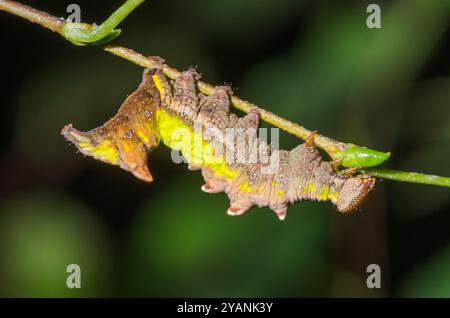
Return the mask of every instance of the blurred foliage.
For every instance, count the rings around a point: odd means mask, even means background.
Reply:
[[[0,295],[7,296],[45,297],[66,296],[97,296],[106,295],[106,278],[110,269],[109,264],[110,252],[107,240],[108,236],[98,218],[88,209],[70,199],[43,192],[39,192],[11,198],[0,206],[0,212],[2,219],[0,226],[0,279],[2,283],[0,287]],[[82,289],[67,289],[66,284],[66,266],[74,263],[81,266],[82,282]]]
[[[222,195],[198,195],[198,187],[186,186],[192,184],[198,184],[198,177],[184,176],[172,181],[171,189],[180,189],[175,193],[165,192],[160,196],[158,201],[150,200],[139,210],[131,243],[133,263],[136,269],[132,271],[140,276],[135,278],[140,291],[143,295],[197,297],[206,295],[213,296],[243,297],[248,295],[263,296],[306,296],[319,295],[319,291],[328,275],[328,268],[324,261],[328,251],[326,237],[322,234],[326,228],[325,209],[317,204],[308,204],[292,208],[291,222],[281,225],[274,213],[267,209],[253,210],[241,217],[230,217],[225,214],[227,199]]]
[[[206,195],[200,191],[202,176],[170,162],[170,151],[161,147],[150,155],[150,167],[156,182],[150,185],[141,183],[126,172],[79,155],[60,136],[61,127],[70,122],[83,130],[98,126],[112,116],[127,94],[134,90],[140,80],[141,70],[134,65],[94,49],[75,47],[51,34],[16,18],[0,14],[0,39],[9,46],[2,53],[2,145],[0,155],[1,186],[0,207],[0,296],[275,296],[402,296],[449,297],[449,249],[450,199],[448,189],[382,181],[359,215],[338,216],[329,203],[302,203],[291,207],[287,219],[280,223],[268,209],[254,209],[240,217],[228,217],[225,212],[228,206],[226,195]],[[171,0],[162,2],[147,1],[121,23],[120,43],[148,55],[161,55],[171,65],[182,69],[197,64],[205,81],[217,84],[232,82],[236,94],[280,115],[333,138],[391,152],[390,167],[450,176],[447,162],[450,155],[449,76],[449,7],[445,1],[380,1],[382,12],[382,29],[373,31],[366,27],[366,7],[371,2],[299,1],[289,0],[239,1]],[[83,21],[100,22],[123,1],[80,1]],[[366,266],[372,263],[380,264],[383,271],[382,289],[377,291],[366,289]],[[65,287],[67,264],[80,263],[82,271],[82,289],[70,290]],[[24,1],[58,15],[63,15],[70,1]],[[281,146],[290,148],[298,144],[298,139],[281,133]]]
[[[404,282],[401,284],[400,295],[406,297],[429,297],[446,298],[450,297],[450,277],[449,273],[450,263],[450,246],[447,246],[431,257],[425,260],[415,268],[412,272],[408,274]]]

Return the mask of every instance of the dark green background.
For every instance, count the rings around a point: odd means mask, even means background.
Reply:
[[[98,126],[113,115],[125,97],[139,85],[141,68],[94,48],[78,48],[40,27],[0,11],[1,128],[0,173],[0,296],[15,296],[280,296],[450,297],[450,202],[449,189],[387,181],[379,183],[359,214],[340,216],[330,203],[302,203],[291,207],[287,219],[282,223],[267,209],[254,209],[239,218],[226,216],[227,196],[201,193],[202,176],[170,161],[170,151],[162,146],[150,155],[149,165],[156,181],[147,185],[123,170],[83,157],[59,135],[62,127],[70,122],[83,131]],[[144,54],[160,56],[179,69],[197,65],[205,81],[215,84],[231,83],[236,94],[282,116],[330,137],[394,153],[388,167],[450,176],[450,90],[449,1],[378,1],[382,9],[382,28],[374,31],[366,27],[368,1],[232,0],[146,1],[124,21],[119,42]],[[83,21],[101,23],[122,1],[79,1]],[[382,269],[382,289],[372,291],[365,286],[367,264],[378,263]],[[66,267],[73,262],[82,268],[82,289],[66,289]],[[25,1],[31,5],[63,17],[69,1]],[[289,149],[300,141],[282,132],[282,146]]]

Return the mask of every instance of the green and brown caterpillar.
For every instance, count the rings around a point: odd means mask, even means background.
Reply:
[[[168,79],[160,69],[146,69],[143,75],[143,79],[137,90],[127,98],[114,117],[101,126],[87,132],[80,132],[68,124],[62,131],[63,136],[74,144],[84,154],[105,162],[116,165],[131,172],[138,178],[148,182],[153,180],[147,165],[147,154],[159,145],[160,141],[174,150],[179,150],[185,159],[190,170],[201,170],[206,183],[201,188],[204,192],[211,193],[226,192],[231,202],[227,214],[239,216],[254,206],[271,208],[282,221],[286,217],[288,205],[304,200],[331,201],[340,213],[347,213],[357,210],[375,184],[375,178],[367,175],[353,175],[354,171],[338,171],[336,163],[324,161],[314,146],[312,133],[306,142],[289,151],[274,149],[256,135],[256,131],[259,126],[259,113],[253,111],[241,118],[230,112],[230,97],[233,91],[227,86],[217,86],[213,94],[206,96],[198,91],[197,83],[201,76],[193,69],[185,71],[173,81]]]

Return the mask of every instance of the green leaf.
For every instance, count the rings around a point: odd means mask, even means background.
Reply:
[[[62,35],[71,42],[76,45],[98,45],[107,43],[114,39],[120,34],[120,30],[116,30],[115,27],[130,13],[145,0],[128,0],[120,7],[106,20],[99,26],[82,23],[78,23],[66,22],[62,29]]]
[[[352,145],[344,151],[338,152],[334,154],[333,159],[342,159],[341,165],[344,167],[360,167],[360,168],[377,166],[385,162],[390,156],[390,152],[385,153],[374,150],[366,147],[361,147]]]

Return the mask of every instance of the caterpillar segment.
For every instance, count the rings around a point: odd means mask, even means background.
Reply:
[[[203,138],[211,143],[214,148],[214,157],[220,157],[221,155],[226,163],[226,128],[229,127],[230,102],[231,88],[224,86],[215,87],[214,93],[209,96],[205,97],[201,100],[199,111],[196,119],[203,129]],[[205,184],[200,188],[207,193],[216,193],[223,192],[226,188],[228,181],[227,176],[220,176],[216,175],[215,166],[203,165],[202,170],[202,175],[205,180]]]
[[[204,138],[208,140],[216,140],[223,144],[224,141],[224,135],[225,129],[229,127],[230,101],[230,96],[232,93],[231,88],[227,86],[218,86],[211,95],[204,98],[202,98],[196,120],[201,124],[204,129]]]
[[[231,204],[226,212],[230,215],[241,215],[253,207],[268,207],[274,211],[280,220],[285,219],[289,205],[305,200],[331,201],[340,213],[349,213],[356,210],[362,203],[375,185],[375,178],[365,175],[354,175],[354,171],[344,173],[336,169],[336,163],[324,161],[320,154],[314,146],[314,132],[309,136],[306,141],[290,151],[274,149],[257,135],[260,119],[259,113],[255,109],[241,118],[230,112],[232,89],[227,86],[217,86],[212,94],[207,96],[198,91],[197,83],[201,76],[192,68],[182,73],[173,81],[169,80],[159,68],[144,71],[143,80],[138,89],[126,99],[116,116],[100,127],[87,132],[80,132],[69,125],[63,128],[62,134],[84,154],[108,163],[118,165],[144,181],[153,181],[146,164],[147,153],[155,148],[160,141],[172,149],[180,151],[188,163],[188,170],[201,170],[205,183],[201,188],[206,193],[226,192]]]
[[[196,83],[200,78],[200,75],[194,69],[190,69],[187,71],[182,73],[179,77],[175,79],[173,86],[173,102],[167,107],[172,111],[176,113],[181,120],[192,126],[197,116],[199,109],[199,97],[197,92]]]

